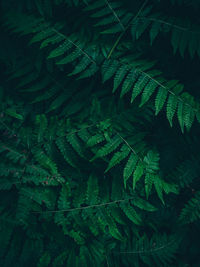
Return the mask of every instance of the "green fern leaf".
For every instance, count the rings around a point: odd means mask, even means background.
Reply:
[[[131,99],[131,104],[137,96],[141,93],[146,85],[149,81],[149,78],[145,76],[141,75],[138,79],[138,80],[135,84],[133,89]]]
[[[147,85],[146,85],[142,94],[142,97],[140,107],[144,105],[149,99],[154,92],[155,90],[158,86],[158,84],[154,81],[149,81]]]
[[[64,264],[64,263],[68,257],[69,255],[68,251],[64,251],[58,255],[54,260],[52,264],[53,267],[63,266]]]
[[[178,118],[182,133],[184,132],[184,125],[185,121],[184,123],[185,111],[185,103],[183,101],[179,101],[178,106],[177,114]]]
[[[73,238],[75,242],[79,245],[81,245],[85,244],[85,240],[83,236],[80,231],[76,231],[72,229],[69,233],[68,231],[68,235]]]
[[[115,60],[105,60],[102,66],[102,79],[103,83],[111,78],[116,72],[119,66],[119,62]]]
[[[147,173],[145,176],[145,189],[147,200],[149,196],[152,189],[152,185],[153,185],[155,178],[156,180],[156,175],[152,173]]]
[[[129,178],[132,174],[136,166],[138,161],[138,157],[134,154],[132,152],[127,162],[123,172],[124,184],[125,189],[126,187],[126,183]]]
[[[152,212],[157,210],[157,208],[156,208],[147,201],[139,197],[133,197],[135,198],[131,201],[133,204],[133,205],[143,210],[149,211]]]
[[[55,34],[54,33],[52,29],[53,28],[46,28],[44,31],[40,32],[39,32],[36,34],[34,36],[30,41],[29,43],[32,44],[36,42],[41,42],[39,41],[45,40],[50,37],[53,37],[51,36]]]
[[[37,263],[37,267],[45,267],[49,266],[51,259],[51,257],[49,253],[47,252],[45,252],[40,259],[38,265]]]
[[[192,32],[191,37],[188,43],[189,49],[189,51],[191,58],[194,58],[194,56],[196,52],[197,50],[198,52],[198,37],[197,39],[194,32],[193,34]]]
[[[161,181],[160,177],[156,175],[154,178],[154,181],[153,182],[158,196],[162,202],[164,205],[165,203],[164,204],[163,194],[163,189],[164,185],[162,179]]]
[[[157,36],[160,30],[160,23],[156,21],[152,23],[150,33],[150,40],[151,46],[153,43],[153,42]]]
[[[133,86],[133,85],[135,82],[138,76],[138,74],[136,72],[132,71],[130,71],[127,76],[123,83],[121,92],[120,94],[120,98],[124,96]]]
[[[73,159],[72,156],[72,154],[69,148],[69,146],[65,140],[64,136],[63,138],[59,137],[58,139],[57,137],[56,144],[58,148],[62,154],[67,163],[71,165],[72,167],[76,168],[76,164]]]
[[[120,152],[116,152],[113,157],[112,157],[106,170],[104,171],[107,172],[113,167],[118,164],[124,159],[127,157],[130,152],[130,148],[126,145],[124,145],[121,147],[121,151]]]
[[[96,159],[96,158],[103,157],[111,153],[116,149],[117,149],[118,145],[119,147],[122,142],[123,142],[121,138],[120,139],[117,135],[113,137],[110,142],[109,142],[98,150],[96,154],[90,161],[92,161]]]
[[[91,205],[93,204],[97,204],[98,202],[98,194],[99,192],[98,181],[96,177],[96,176],[91,175],[88,180],[87,186],[86,197],[86,203]]]
[[[163,190],[164,190],[166,194],[172,193],[177,194],[179,193],[179,190],[176,184],[171,184],[164,181],[163,182]]]
[[[73,71],[69,74],[67,75],[70,76],[75,75],[81,73],[83,71],[90,65],[91,61],[88,57],[84,56],[83,56],[79,63],[77,64]]]
[[[193,108],[189,106],[188,105],[185,111],[184,123],[187,130],[189,131],[192,126],[193,123],[195,118],[195,113]]]
[[[92,3],[83,9],[86,11],[89,11],[97,9],[105,6],[105,3],[102,1],[96,1]]]
[[[80,48],[77,48],[73,50],[70,54],[65,57],[64,57],[60,60],[57,61],[56,64],[61,65],[70,63],[79,58],[82,54]]]
[[[167,97],[168,96],[168,92],[166,88],[165,90],[165,88],[160,86],[158,92],[156,96],[155,103],[155,109],[156,107],[155,115],[158,115],[159,111],[160,112],[164,105]]]
[[[167,102],[167,118],[169,122],[171,127],[172,127],[172,121],[175,114],[178,103],[178,100],[176,95],[170,94]]]
[[[58,206],[59,210],[68,209],[70,208],[70,203],[69,199],[71,195],[71,188],[69,184],[70,183],[66,183],[66,184],[62,186],[62,188],[60,192],[60,195],[58,201]]]
[[[116,224],[115,223],[113,219],[111,226],[110,224],[109,230],[110,234],[116,239],[122,241],[124,240],[123,236],[121,234],[118,229]]]
[[[134,224],[139,225],[143,224],[142,223],[142,220],[138,213],[135,210],[132,206],[123,204],[122,202],[120,205],[120,206],[124,213],[130,221],[131,220]]]
[[[103,134],[97,133],[96,135],[92,136],[88,139],[87,144],[89,147],[93,147],[93,146],[102,142],[106,139],[105,138]]]
[[[173,47],[173,49],[174,55],[178,49],[181,38],[182,33],[181,32],[181,31],[175,28],[174,29],[172,32],[171,42]]]
[[[124,219],[124,217],[122,212],[119,208],[114,206],[110,207],[108,205],[107,209],[109,209],[109,212],[116,222],[122,225],[126,225],[126,223]]]
[[[189,131],[194,121],[195,115],[195,104],[193,96],[192,96],[185,92],[185,93],[182,94],[183,101],[185,101],[184,103],[183,110],[184,108],[183,112],[184,118],[183,117],[184,121],[184,125],[185,125],[187,130]]]
[[[47,156],[43,150],[37,147],[36,147],[32,149],[32,152],[35,158],[41,165],[42,166],[50,170],[53,175],[58,173],[56,164],[51,158]]]
[[[144,166],[142,162],[139,162],[139,163],[136,168],[133,175],[133,190],[135,190],[136,184],[141,178],[143,175],[145,170]]]
[[[184,224],[191,223],[199,219],[200,217],[200,205],[199,207],[200,199],[200,191],[196,192],[193,198],[191,198],[182,210],[179,218],[182,223]]]
[[[105,227],[107,227],[108,225],[109,231],[109,232],[114,238],[119,240],[123,240],[123,238],[117,227],[117,226],[114,220],[108,212],[107,210],[101,211],[99,209],[98,214],[98,220],[101,221],[101,222],[104,226],[104,230],[105,232]]]
[[[42,42],[40,46],[40,49],[42,49],[48,46],[49,46],[49,44],[53,45],[59,43],[60,43],[60,42],[65,40],[64,36],[60,35],[58,35],[54,34],[54,35],[48,38],[43,41]]]
[[[114,78],[114,82],[113,91],[112,90],[113,94],[119,86],[123,80],[128,71],[128,69],[126,65],[122,65],[117,71]]]
[[[98,70],[99,69],[96,63],[94,62],[92,62],[87,69],[80,74],[78,79],[82,79],[90,77],[94,75]],[[92,60],[91,58],[90,60]]]
[[[17,113],[15,109],[11,108],[7,108],[4,112],[6,112],[4,113],[14,118],[21,120],[23,120],[23,116],[22,115]]]
[[[49,59],[52,58],[57,57],[64,54],[66,52],[71,48],[73,47],[73,43],[68,41],[69,40],[65,40],[64,42],[52,51],[51,52],[48,57]]]
[[[182,57],[184,58],[185,51],[187,47],[191,37],[190,34],[189,35],[187,31],[183,36],[182,34],[179,45],[179,50]]]
[[[37,115],[36,118],[36,124],[38,127],[38,132],[37,134],[38,138],[38,142],[41,142],[43,140],[43,136],[47,127],[48,123],[46,116],[43,114],[41,115]]]
[[[133,39],[134,40],[138,40],[148,27],[150,23],[150,21],[140,18],[133,20],[131,28],[131,32]]]
[[[159,160],[160,158],[158,153],[154,151],[152,151],[150,150],[144,158],[144,160],[143,160],[145,164],[146,171],[149,173],[154,173],[159,170]]]
[[[80,139],[78,139],[77,135],[74,133],[70,133],[72,134],[68,134],[66,137],[67,141],[70,143],[73,148],[77,153],[79,155],[84,158],[85,158],[84,153],[84,151],[81,145],[81,143]]]

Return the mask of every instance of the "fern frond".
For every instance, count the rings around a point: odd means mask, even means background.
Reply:
[[[86,203],[89,204],[94,204],[98,203],[98,192],[99,194],[98,182],[96,176],[93,176],[91,175],[88,180],[86,196]]]
[[[56,259],[55,257],[54,260],[52,264],[53,267],[59,266],[63,265],[66,260],[68,256],[68,251],[65,251],[61,253],[57,256],[56,255]]]
[[[98,150],[96,154],[91,160],[92,161],[96,159],[96,158],[103,157],[111,153],[116,149],[119,147],[122,142],[122,141],[116,134],[111,140],[111,141],[106,144]]]
[[[166,101],[166,107],[167,119],[172,127],[172,120],[175,114],[177,113],[178,120],[181,127],[182,133],[185,126],[189,131],[195,118],[195,114],[199,113],[197,103],[195,103],[192,96],[185,92],[181,94],[181,92],[183,89],[183,85],[179,84],[177,80],[166,81],[161,77],[159,77],[160,72],[151,69],[154,63],[143,62],[137,60],[131,64],[123,63],[117,64],[116,59],[112,65],[110,60],[106,63],[107,59],[104,63],[103,68],[104,68],[103,73],[105,73],[105,67],[109,73],[115,73],[113,91],[114,93],[121,84],[121,97],[130,91],[132,91],[131,100],[131,104],[135,99],[136,97],[142,94],[141,102],[140,107],[144,105],[147,101],[148,102],[153,93],[156,93],[155,99],[155,112],[156,116],[163,108]],[[186,107],[183,113],[182,111],[182,106]],[[112,78],[110,74],[108,75]]]
[[[116,152],[112,158],[109,162],[109,164],[106,170],[104,171],[106,172],[116,165],[118,164],[129,155],[130,149],[127,145],[124,145],[121,147],[121,151],[120,152]]]
[[[126,189],[126,183],[129,178],[132,174],[135,169],[136,166],[138,161],[138,157],[133,153],[132,152],[128,160],[124,169],[123,175],[124,179],[124,185]]]
[[[57,171],[57,167],[55,163],[51,158],[47,156],[45,152],[41,149],[37,147],[36,147],[32,149],[32,152],[35,158],[41,165],[42,166],[50,170],[52,174],[56,174],[58,173]]]
[[[129,206],[125,206],[122,202],[120,205],[120,207],[123,211],[129,220],[131,220],[134,224],[139,225],[143,224],[142,223],[142,219],[132,206],[128,205]]]
[[[38,128],[38,131],[37,136],[38,142],[41,142],[43,140],[43,136],[48,124],[46,116],[43,114],[41,115],[37,115],[36,118],[36,124]]]
[[[72,134],[67,135],[66,138],[67,140],[73,148],[80,156],[84,158],[85,157],[84,154],[83,148],[81,143],[77,136],[78,135],[76,135],[72,133]]]
[[[145,167],[147,172],[150,173],[154,173],[158,171],[159,169],[159,160],[160,158],[158,153],[154,151],[148,151],[147,155],[144,158]]]
[[[200,192],[198,191],[193,195],[195,196],[190,199],[182,210],[179,218],[182,223],[185,224],[191,223],[199,219],[200,217],[200,208],[199,204],[200,200]]]
[[[128,12],[124,9],[122,4],[119,2],[107,0],[101,1],[103,0],[98,0],[92,4],[88,5],[84,10],[88,12],[92,18],[96,19],[97,23],[95,24],[96,28],[98,26],[103,26],[102,34],[114,34],[116,33],[125,31],[125,27],[128,22],[130,19],[132,14]]]
[[[141,198],[136,196],[137,197],[132,198],[134,199],[130,201],[133,203],[134,207],[135,206],[143,210],[144,210],[148,211],[153,212],[157,210],[157,208],[155,207],[147,201]]]
[[[45,21],[41,18],[36,18],[33,16],[26,16],[22,14],[16,14],[18,13],[7,16],[6,21],[7,27],[12,29],[14,25],[16,32],[20,32],[25,35],[30,34],[34,35],[30,43],[37,42],[41,42],[41,49],[47,46],[51,46],[51,51],[47,58],[56,58],[56,59],[65,54],[69,54],[61,60],[57,60],[57,64],[65,64],[72,63],[78,59],[80,60],[79,67],[75,67],[74,71],[70,73],[73,75],[80,73],[82,78],[88,77],[94,74],[98,70],[95,59],[97,55],[96,53],[93,53],[93,48],[89,48],[85,49],[86,44],[79,42],[74,35],[68,37],[59,31],[63,27],[60,25],[51,26],[51,24]],[[85,65],[85,58],[90,64]],[[53,49],[52,45],[57,44],[57,47]],[[17,26],[15,23],[15,20],[12,19],[15,18],[18,22]],[[90,71],[88,71],[88,65],[90,66]],[[91,57],[89,53],[93,54]]]
[[[56,144],[58,147],[58,148],[62,154],[67,163],[71,165],[72,167],[76,168],[76,164],[72,158],[72,156],[71,158],[73,151],[72,153],[72,149],[70,149],[70,147],[68,143],[66,142],[64,137],[61,137],[56,140]]]
[[[66,209],[70,207],[70,203],[69,198],[71,195],[71,189],[68,183],[67,184],[62,186],[62,188],[60,192],[60,195],[58,201],[58,206],[59,210],[61,210]]]
[[[198,21],[199,4],[193,0],[148,1],[96,0],[1,0],[2,15],[0,61],[1,78],[0,83],[0,238],[0,261],[2,266],[99,266],[147,266],[151,267],[172,266],[186,267],[195,265],[199,266],[198,250],[199,246],[198,234],[200,230],[198,222],[200,217],[199,202],[200,149],[199,136],[200,109],[197,70],[200,63],[194,57],[200,55],[200,37]],[[177,9],[181,15],[174,14]]]
[[[197,26],[192,24],[187,20],[184,21],[178,18],[172,18],[166,17],[162,14],[156,13],[158,14],[147,14],[147,16],[142,14],[134,21],[133,20],[131,31],[134,40],[139,39],[143,32],[149,29],[150,39],[151,46],[155,39],[160,33],[164,32],[171,32],[171,42],[175,54],[178,49],[183,58],[186,50],[186,48],[189,52],[191,57],[194,57],[195,53],[200,54],[200,52],[197,44],[199,43],[200,37],[200,33],[197,28]]]
[[[136,168],[133,174],[133,190],[135,189],[136,185],[136,184],[140,179],[143,175],[145,171],[145,168],[143,162],[139,162],[139,163]]]

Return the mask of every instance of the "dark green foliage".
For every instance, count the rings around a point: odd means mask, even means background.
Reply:
[[[0,201],[0,265],[5,267],[14,266],[67,266],[71,267],[94,266],[132,266],[136,267],[149,266],[155,267],[166,266],[200,266],[199,254],[200,244],[198,237],[200,233],[200,187],[199,183],[200,171],[199,143],[200,117],[199,71],[200,41],[199,1],[173,0],[169,1],[159,0],[134,1],[110,0],[22,0],[18,1],[2,0],[0,60],[1,81],[0,86]]]

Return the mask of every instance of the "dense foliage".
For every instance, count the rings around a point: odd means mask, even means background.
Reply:
[[[144,266],[199,267],[200,233],[200,139],[200,80],[199,76],[200,62],[200,0],[134,0],[1,0],[0,85],[0,156],[0,266],[50,266],[54,267],[61,266],[77,267],[88,266],[127,266],[140,267]]]

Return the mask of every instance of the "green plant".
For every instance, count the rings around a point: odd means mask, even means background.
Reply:
[[[200,213],[199,208],[199,186],[198,182],[200,173],[199,140],[200,105],[198,92],[199,78],[196,73],[199,68],[200,44],[200,30],[198,14],[200,7],[199,1],[168,1],[149,0],[144,1],[78,0],[22,0],[17,2],[2,0],[1,34],[2,38],[0,57],[1,81],[0,88],[0,153],[2,159],[0,165],[0,222],[0,261],[2,266],[137,266],[199,266],[198,252],[200,245],[198,238]],[[179,16],[175,13],[179,8]]]

